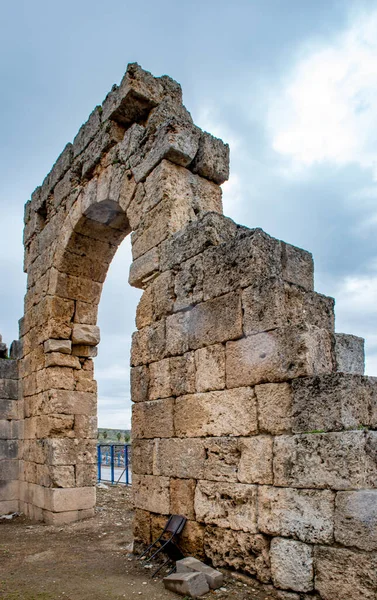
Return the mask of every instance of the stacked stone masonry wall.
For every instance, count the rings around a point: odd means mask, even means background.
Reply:
[[[8,355],[8,350],[0,334],[0,515],[17,512],[19,508],[19,466],[20,438],[22,438],[23,415],[19,398],[18,369],[17,360],[14,351],[18,343],[13,342],[10,359]]]
[[[159,533],[169,513],[183,513],[188,519],[182,538],[183,550],[221,567],[231,567],[273,584],[287,600],[315,597],[325,600],[375,599],[377,591],[377,509],[377,381],[363,376],[364,351],[361,339],[334,332],[334,300],[315,292],[313,259],[310,253],[270,237],[260,229],[241,227],[222,215],[221,185],[229,176],[229,146],[195,126],[182,103],[180,86],[168,77],[155,78],[134,64],[80,130],[72,144],[68,144],[43,183],[33,194],[25,209],[25,268],[28,278],[24,317],[19,328],[23,351],[20,370],[24,414],[23,441],[20,459],[20,507],[28,516],[59,525],[93,515],[95,502],[96,416],[96,385],[93,375],[93,359],[100,336],[96,322],[103,281],[115,251],[126,235],[131,233],[133,261],[128,282],[144,291],[137,310],[131,356],[131,391],[133,403],[133,485],[135,501],[135,538],[145,544]]]

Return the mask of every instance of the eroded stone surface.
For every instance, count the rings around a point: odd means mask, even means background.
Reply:
[[[301,490],[286,488],[278,488],[261,485],[258,489],[258,527],[261,532],[271,535],[294,537],[301,541],[309,543],[331,543],[333,539],[334,506],[335,494],[328,490],[319,491],[311,490]]]
[[[212,563],[215,567],[229,567],[236,570],[240,570],[255,576],[264,583],[268,583],[270,579],[269,543],[267,538],[260,534],[253,534],[240,531],[234,531],[212,526],[206,528],[204,539],[204,546],[206,554],[210,559]]]
[[[184,396],[176,400],[174,415],[174,421],[176,436],[183,437],[220,436],[224,435],[243,436],[257,432],[257,419],[256,402],[254,392],[251,388],[238,388],[233,390],[229,390]]]
[[[257,533],[257,487],[244,484],[199,481],[195,493],[195,511],[197,520],[204,523],[230,529],[246,531],[253,533]]]
[[[271,548],[270,552],[271,562],[271,572],[274,585],[279,588],[302,592],[307,592],[313,590],[313,579],[314,575],[313,564],[313,551],[311,546],[296,541],[288,540],[281,538],[274,538],[271,542]]]
[[[335,512],[335,540],[345,546],[352,546],[359,549],[369,551],[375,551],[377,548],[377,490],[361,490],[354,492],[339,492],[336,497]]]
[[[241,385],[253,385],[266,382],[280,382],[299,377],[323,373],[331,373],[333,369],[333,361],[331,337],[328,331],[309,326],[300,326],[277,329],[254,335],[226,344],[226,379],[227,387],[237,387]]]
[[[334,548],[323,546],[315,548],[314,556],[315,560],[315,588],[324,600],[337,600],[341,598],[345,600],[375,600],[377,584],[377,558],[375,553],[362,553],[340,548]]]
[[[375,431],[368,434],[361,431],[332,433],[323,434],[317,433],[288,436],[280,436],[275,439],[274,458],[274,484],[280,486],[289,486],[301,488],[329,488],[335,490],[360,489],[376,485],[377,474],[375,458],[375,448],[376,440]]]

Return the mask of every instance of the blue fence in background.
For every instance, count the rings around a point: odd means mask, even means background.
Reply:
[[[112,484],[121,484],[130,485],[132,480],[131,469],[131,444],[97,444],[97,478],[98,482],[108,482]]]

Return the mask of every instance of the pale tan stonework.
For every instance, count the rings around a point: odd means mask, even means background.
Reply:
[[[376,517],[377,380],[363,376],[363,343],[358,337],[334,334],[334,300],[313,291],[314,266],[311,254],[267,235],[264,231],[240,226],[222,215],[222,185],[229,177],[229,146],[195,126],[183,103],[180,85],[167,76],[155,77],[131,63],[122,81],[92,113],[25,206],[25,269],[27,277],[24,318],[20,321],[20,342],[11,360],[0,337],[0,512],[22,511],[30,518],[60,526],[94,515],[96,474],[97,394],[93,365],[101,335],[96,320],[104,280],[116,250],[127,235],[131,235],[133,261],[128,282],[143,291],[137,311],[131,351],[132,441],[132,485],[135,503],[135,539],[145,544],[159,535],[169,513],[180,513],[188,518],[180,543],[184,553],[248,573],[279,589],[281,598],[336,600],[376,599]]]

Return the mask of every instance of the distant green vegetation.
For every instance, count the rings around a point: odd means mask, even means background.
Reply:
[[[98,428],[98,441],[101,443],[128,443],[131,438],[131,431],[129,430],[116,429],[102,428]]]

